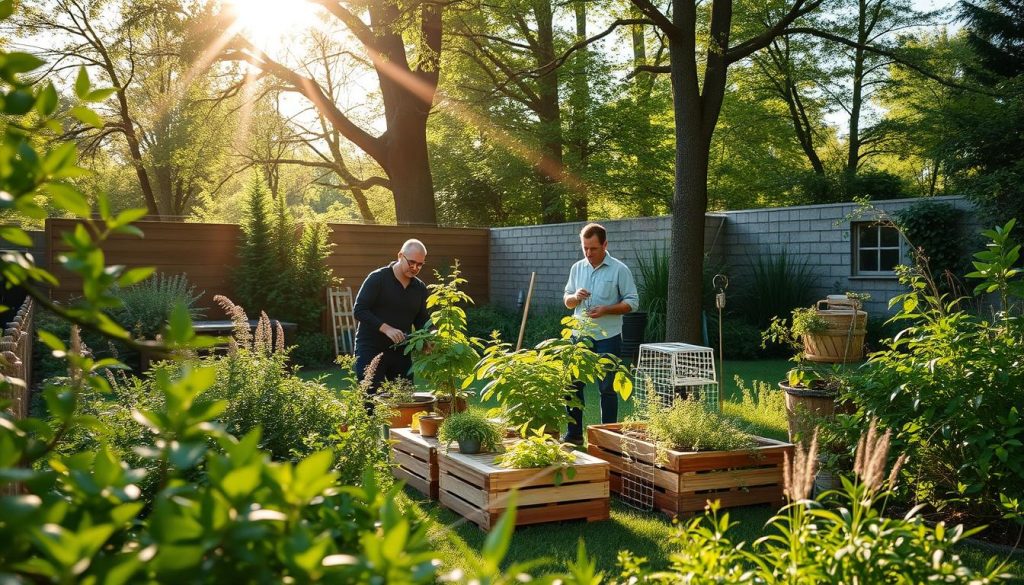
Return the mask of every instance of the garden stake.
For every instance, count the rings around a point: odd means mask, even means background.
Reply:
[[[536,272],[531,272],[531,278],[524,306],[522,319],[518,339],[516,346],[516,351],[520,350],[522,346],[528,314],[530,304],[535,281]]]
[[[725,290],[728,286],[729,282],[727,276],[720,273],[713,278],[713,285],[719,289],[715,297],[715,302],[719,318],[718,322],[719,336],[719,369],[720,375],[719,379],[718,408],[721,412],[724,393],[724,381],[725,377],[724,364],[723,329],[722,312],[726,304],[726,299]]]

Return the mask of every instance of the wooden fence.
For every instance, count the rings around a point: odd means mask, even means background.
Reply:
[[[343,279],[343,285],[357,291],[367,273],[394,260],[402,243],[409,238],[420,238],[428,249],[427,265],[420,277],[428,283],[433,282],[433,268],[446,273],[448,266],[458,259],[467,282],[466,291],[480,305],[489,300],[489,229],[475,229],[398,226],[330,224],[329,240],[334,246],[327,262],[334,275]],[[115,235],[103,246],[107,265],[153,266],[160,272],[171,274],[185,273],[197,291],[206,291],[198,304],[206,309],[209,318],[224,318],[212,299],[217,293],[233,297],[232,274],[239,262],[237,255],[240,229],[238,225],[154,222],[143,222],[136,224],[146,234],[143,239],[125,235]],[[81,292],[81,280],[57,267],[55,257],[70,248],[61,239],[60,233],[75,228],[76,220],[48,219],[46,223],[47,259],[61,285],[51,290],[52,299],[65,300]]]
[[[9,409],[16,419],[27,418],[29,409],[32,363],[34,304],[33,299],[27,297],[11,321],[6,324],[0,342],[0,370],[8,382],[6,389],[0,391],[0,398],[13,401]]]

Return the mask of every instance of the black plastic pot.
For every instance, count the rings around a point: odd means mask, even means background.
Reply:
[[[644,335],[646,328],[648,316],[646,312],[642,311],[628,313],[623,315],[622,339],[621,350],[622,355],[620,356],[624,362],[631,364],[635,363],[638,357],[639,347],[644,341]]]

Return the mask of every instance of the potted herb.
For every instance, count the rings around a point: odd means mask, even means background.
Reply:
[[[457,442],[459,446],[459,451],[464,454],[472,454],[497,451],[501,446],[503,436],[499,426],[494,424],[481,414],[469,410],[459,413],[455,413],[444,419],[438,431],[438,439],[447,451],[452,442]]]
[[[462,305],[473,303],[472,299],[458,288],[467,282],[461,276],[457,259],[451,273],[445,278],[435,271],[438,283],[427,286],[432,291],[427,301],[427,308],[433,310],[425,327],[410,334],[406,343],[406,354],[412,353],[414,360],[412,370],[417,379],[425,381],[431,388],[438,401],[436,409],[442,415],[465,410],[468,393],[463,387],[463,381],[472,375],[473,369],[480,357],[478,350],[483,345],[480,340],[467,335],[467,320]]]
[[[786,345],[795,351],[791,359],[796,365],[786,373],[786,379],[777,384],[786,394],[786,405],[790,440],[809,441],[814,427],[808,425],[809,415],[819,418],[831,418],[835,412],[835,400],[843,385],[841,373],[838,369],[824,370],[808,363],[805,350],[807,338],[828,330],[831,323],[814,308],[801,308],[793,310],[792,324],[777,317],[773,318],[768,330],[763,333],[763,348],[769,340]]]
[[[484,400],[496,399],[500,404],[498,410],[510,426],[517,428],[522,437],[531,429],[547,428],[557,432],[561,423],[570,421],[565,407],[580,407],[579,401],[570,390],[576,379],[590,384],[613,372],[615,376],[614,388],[624,400],[629,398],[633,387],[627,370],[617,358],[597,354],[592,351],[592,342],[587,338],[573,337],[573,331],[586,330],[587,324],[571,316],[562,319],[563,329],[560,338],[545,340],[534,347],[514,351],[510,343],[502,343],[496,331],[475,369],[477,379],[487,381],[480,393]],[[473,380],[468,378],[463,384],[468,386]]]
[[[507,448],[506,452],[495,459],[495,463],[504,468],[511,469],[523,469],[557,467],[554,477],[554,485],[560,485],[565,479],[572,480],[577,473],[573,465],[576,460],[575,451],[566,448],[569,444],[562,444],[544,433],[542,429],[538,429],[530,436],[520,440]]]
[[[395,428],[410,427],[414,413],[431,411],[436,403],[435,397],[429,393],[416,392],[416,388],[410,379],[400,377],[392,380],[386,380],[380,384],[376,399],[384,404],[393,412],[389,426]]]

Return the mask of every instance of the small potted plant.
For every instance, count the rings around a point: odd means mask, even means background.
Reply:
[[[464,454],[475,454],[483,452],[493,452],[500,449],[503,437],[500,428],[481,414],[469,410],[459,413],[455,413],[444,419],[438,431],[438,440],[447,450],[452,442],[457,442],[459,446],[459,451]]]
[[[841,373],[838,369],[826,370],[807,364],[804,339],[809,335],[826,330],[830,324],[812,308],[800,308],[794,310],[791,324],[784,319],[774,318],[762,337],[762,348],[770,341],[790,346],[795,352],[791,359],[796,365],[786,373],[786,379],[777,384],[786,394],[786,404],[790,440],[809,441],[814,429],[806,424],[811,413],[817,418],[831,418],[835,412],[835,400],[842,387]]]
[[[412,371],[418,380],[424,380],[431,388],[438,401],[436,409],[442,416],[467,409],[466,399],[469,393],[463,387],[463,381],[472,375],[473,369],[480,357],[478,349],[482,347],[482,341],[467,335],[467,315],[461,306],[474,303],[467,294],[458,288],[467,282],[461,277],[457,259],[453,268],[447,278],[435,271],[437,283],[428,286],[431,292],[427,302],[428,308],[433,310],[427,323],[423,328],[410,334],[406,342],[405,352],[414,356]]]
[[[418,418],[419,424],[419,431],[422,437],[436,437],[441,423],[445,420],[443,416],[435,412],[430,412]]]
[[[432,410],[436,402],[435,397],[429,393],[416,392],[416,388],[412,381],[402,377],[390,380],[386,380],[380,384],[376,398],[394,412],[389,425],[393,428],[409,427],[412,422],[413,414],[420,412],[428,412]]]
[[[504,454],[498,456],[495,461],[499,466],[509,469],[523,469],[557,467],[554,477],[554,485],[560,485],[565,479],[572,480],[577,473],[573,465],[576,460],[576,455],[569,444],[562,444],[548,435],[541,429],[537,429],[529,436],[516,442],[508,448]]]
[[[627,370],[617,358],[597,354],[591,350],[592,344],[587,337],[574,337],[573,331],[587,330],[587,324],[571,316],[562,319],[563,329],[560,338],[545,340],[535,347],[513,351],[511,344],[502,342],[496,332],[475,369],[477,379],[487,381],[480,392],[484,400],[496,399],[500,404],[496,411],[524,437],[532,430],[543,428],[556,433],[561,423],[570,421],[565,407],[579,407],[579,401],[571,390],[572,384],[578,380],[592,384],[612,372],[615,376],[614,388],[625,401],[629,397],[633,388]],[[473,380],[469,378],[463,384],[469,385]]]

